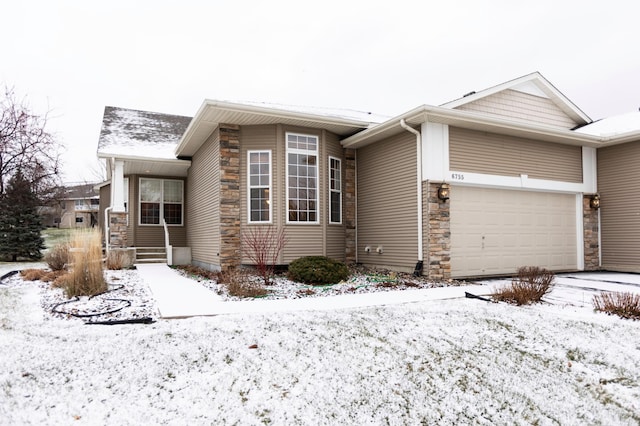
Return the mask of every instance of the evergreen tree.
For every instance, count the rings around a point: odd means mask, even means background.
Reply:
[[[32,190],[30,182],[18,171],[9,181],[4,194],[0,195],[0,257],[16,261],[20,258],[26,258],[32,260],[38,260],[42,258],[41,250],[45,248],[41,232],[44,228],[41,218],[38,212],[39,201]]]

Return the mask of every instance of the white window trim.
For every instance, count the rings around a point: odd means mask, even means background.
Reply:
[[[285,166],[286,170],[285,177],[286,197],[285,201],[286,207],[286,224],[297,225],[316,225],[320,224],[320,220],[321,210],[319,201],[320,179],[319,150],[320,139],[318,135],[293,132],[285,132]],[[316,167],[317,171],[316,182],[316,195],[315,199],[316,205],[316,221],[289,221],[289,167],[288,154],[290,153],[305,154],[310,155],[312,154],[316,156]],[[312,151],[313,150],[289,148],[288,143],[288,135],[293,135],[309,137],[314,137],[316,140],[316,149]]]
[[[138,225],[144,227],[152,227],[163,226],[164,214],[164,181],[173,181],[180,182],[182,194],[181,209],[181,224],[166,224],[170,227],[177,227],[184,226],[184,204],[185,199],[184,188],[184,181],[179,179],[148,178],[140,176],[138,184]],[[141,219],[142,211],[141,206],[142,202],[141,197],[141,180],[154,180],[162,182],[161,187],[160,207],[159,218],[159,224],[142,224]],[[178,203],[169,203],[173,205]]]
[[[264,150],[248,150],[247,153],[247,223],[252,224],[273,224],[273,209],[272,172],[273,168],[272,161],[272,152],[269,148]],[[269,157],[269,183],[268,187],[269,195],[269,221],[251,221],[251,189],[256,188],[265,188],[261,185],[255,186],[251,186],[251,174],[250,165],[251,167],[250,157],[252,153],[267,153]]]
[[[328,172],[327,176],[328,190],[328,223],[334,225],[342,225],[342,218],[343,214],[342,209],[342,169],[342,161],[340,158],[329,156],[328,159]],[[339,167],[338,171],[340,175],[340,188],[337,190],[331,188],[331,161],[334,160],[338,162]],[[337,192],[340,196],[340,200],[339,221],[332,221],[331,213],[332,211],[332,198],[331,196],[333,192]]]
[[[86,200],[82,199],[75,199],[74,202],[74,211],[81,211],[88,210],[88,208],[86,206]]]

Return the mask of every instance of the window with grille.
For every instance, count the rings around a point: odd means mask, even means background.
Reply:
[[[290,133],[286,133],[287,149],[287,222],[292,223],[319,223],[318,206],[318,136]]]
[[[271,151],[248,151],[248,219],[249,223],[271,222]]]
[[[341,160],[333,157],[329,157],[329,223],[334,224],[342,224],[341,212],[342,214],[341,205],[341,191],[342,187],[341,174]]]
[[[183,221],[183,181],[179,180],[172,180],[140,178],[140,225],[158,225],[163,223],[163,219],[169,225],[182,225]]]

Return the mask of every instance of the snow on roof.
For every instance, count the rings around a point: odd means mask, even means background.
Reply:
[[[120,108],[107,106],[104,111],[103,122],[98,145],[98,153],[102,156],[117,155],[168,159],[175,159],[174,149],[180,140],[191,120],[191,117],[173,115]]]
[[[94,188],[95,184],[89,183],[91,184],[83,184],[65,187],[65,191],[66,193],[64,197],[66,199],[76,199],[97,198],[98,195]]]
[[[634,132],[640,132],[640,111],[635,111],[633,112],[610,117],[599,120],[577,129],[574,131],[581,133],[597,136],[611,136]]]
[[[229,100],[224,102],[226,102],[257,107],[273,109],[329,117],[347,120],[352,120],[378,124],[386,121],[393,117],[375,113],[350,109],[299,105],[291,105],[274,103],[250,101],[235,101]]]

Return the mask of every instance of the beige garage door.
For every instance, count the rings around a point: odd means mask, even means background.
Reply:
[[[576,209],[576,195],[524,191],[492,189],[454,186],[451,192],[450,206],[451,234],[451,265],[453,277],[464,277],[513,273],[519,266],[539,266],[554,270],[577,270]]]

